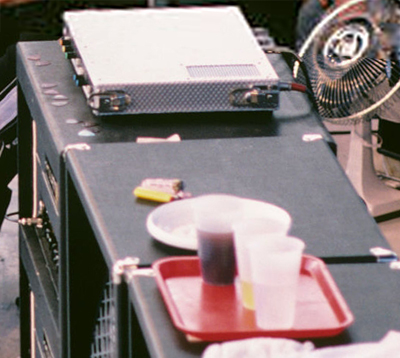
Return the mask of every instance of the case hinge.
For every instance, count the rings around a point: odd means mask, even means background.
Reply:
[[[109,112],[119,112],[124,110],[131,102],[131,98],[128,94],[123,91],[112,91],[108,92],[96,93],[91,94],[88,100],[88,105],[94,110],[100,113]]]
[[[146,276],[150,277],[154,276],[154,270],[151,268],[139,268],[139,264],[140,260],[136,257],[126,257],[126,258],[119,260],[113,265],[112,274],[112,280],[113,284],[120,284],[122,281],[122,276],[124,276],[126,282],[130,282],[133,277],[138,276]]]

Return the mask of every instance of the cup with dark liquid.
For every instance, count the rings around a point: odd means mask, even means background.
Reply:
[[[192,199],[192,205],[198,242],[198,254],[200,261],[202,277],[205,283],[220,286],[233,284],[235,276],[236,267],[232,225],[241,217],[243,206],[243,199],[232,195],[224,194],[208,194]]]

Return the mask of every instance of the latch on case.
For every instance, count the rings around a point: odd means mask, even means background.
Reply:
[[[88,105],[94,110],[101,112],[118,112],[124,110],[131,102],[131,97],[123,91],[109,91],[111,92],[93,93],[88,99]]]
[[[274,110],[279,108],[279,89],[275,84],[270,86],[255,86],[252,88],[245,88],[237,89],[231,92],[229,96],[230,103],[234,106],[239,107],[255,107],[267,109]]]

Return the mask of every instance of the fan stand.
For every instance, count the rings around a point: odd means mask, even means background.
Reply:
[[[358,193],[365,202],[370,213],[374,217],[378,217],[400,211],[400,191],[390,187],[380,180],[376,174],[373,162],[373,151],[371,129],[371,121],[363,121],[353,126],[351,133],[351,137],[348,162],[346,168],[346,173]]]

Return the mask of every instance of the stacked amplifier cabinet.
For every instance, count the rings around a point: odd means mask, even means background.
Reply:
[[[93,147],[100,148],[92,162],[105,170],[113,160],[101,152],[102,146],[125,143],[135,146],[138,137],[165,138],[177,132],[183,141],[246,137],[292,136],[298,138],[311,133],[332,142],[303,93],[283,93],[279,100],[281,109],[224,111],[220,110],[178,113],[129,113],[100,116],[94,114],[81,87],[76,87],[76,69],[66,58],[58,41],[19,43],[17,55],[17,65],[19,88],[19,170],[21,284],[21,357],[71,358],[80,357],[158,357],[157,353],[148,349],[137,321],[138,309],[130,298],[127,287],[123,284],[115,285],[115,248],[100,238],[110,237],[111,226],[98,218],[98,199],[91,198],[88,189],[82,183],[86,182],[79,167],[66,167],[67,158],[84,151],[91,153]],[[270,56],[268,72],[290,80],[291,72],[280,56]],[[154,254],[148,262],[157,258],[182,252],[152,245],[151,250]],[[103,183],[105,193],[119,183]],[[128,213],[113,211],[112,215],[123,216]],[[135,176],[135,169],[132,165],[128,174]],[[147,236],[144,232],[136,234],[138,238]],[[101,183],[101,176],[92,183]],[[132,187],[137,183],[132,178]]]
[[[115,301],[107,290],[110,273],[97,242],[86,213],[63,167],[65,156],[69,151],[80,150],[80,142],[90,142],[135,141],[137,134],[132,130],[117,132],[118,123],[113,130],[108,130],[95,122],[78,89],[72,83],[72,71],[69,76],[72,86],[63,84],[65,73],[59,73],[60,65],[68,74],[68,65],[57,42],[20,44],[18,69],[20,90],[19,97],[19,166],[20,246],[21,356],[50,358],[69,357],[112,357],[105,345],[107,341],[106,329],[113,333],[112,323],[107,323],[107,317],[112,317],[112,309],[107,311],[108,307],[113,307]],[[57,90],[59,95],[71,102],[62,107],[52,104],[55,95],[47,95],[49,83],[52,90]],[[47,66],[36,66],[40,61],[52,62]],[[50,69],[52,73],[43,75]],[[35,60],[40,53],[40,59]]]

